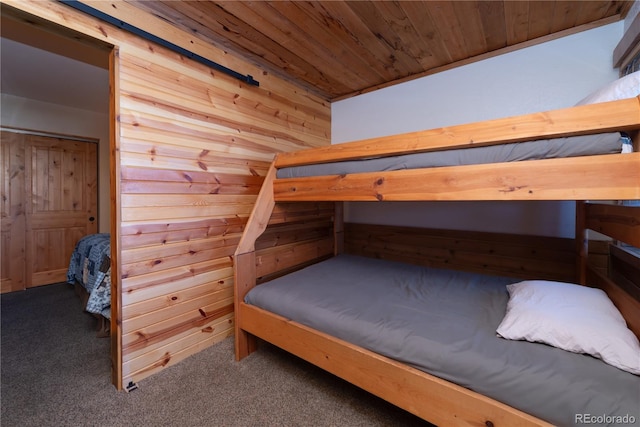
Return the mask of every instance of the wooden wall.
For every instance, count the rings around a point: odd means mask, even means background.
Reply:
[[[203,43],[159,20],[132,10],[123,2],[84,2],[113,16],[243,74],[250,74],[261,83],[257,88],[246,84],[54,1],[6,1],[2,13],[28,14],[45,19],[39,25],[55,22],[66,28],[115,46],[111,68],[114,99],[112,110],[114,135],[112,143],[113,235],[115,298],[113,330],[114,383],[119,388],[141,380],[229,336],[233,330],[233,254],[269,164],[276,152],[330,144],[330,107],[329,103],[228,54]],[[319,233],[317,222],[310,221],[311,235]],[[298,233],[304,233],[305,222],[297,224]]]
[[[575,282],[576,264],[575,244],[573,239],[551,237],[450,230],[425,229],[409,227],[346,223],[344,227],[345,237],[345,252],[369,257],[399,261],[438,268],[455,269],[487,274],[528,279],[542,279]]]
[[[336,204],[332,202],[302,202],[300,203],[277,203],[271,216],[266,230],[256,241],[255,245],[256,253],[256,281],[260,283],[288,273],[332,256],[337,251],[334,225],[342,223],[342,210],[336,211]]]

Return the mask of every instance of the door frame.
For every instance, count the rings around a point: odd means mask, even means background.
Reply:
[[[121,173],[120,150],[120,122],[118,118],[120,114],[119,101],[120,90],[119,77],[119,50],[117,46],[113,46],[109,55],[109,76],[110,94],[109,98],[110,170],[111,224],[110,228],[111,236],[111,266],[112,270],[111,291],[111,309],[110,330],[112,371],[112,382],[119,391],[124,389],[122,378],[122,318],[121,314],[122,296],[120,280],[122,276],[119,258],[121,247],[121,192],[120,179]]]
[[[120,128],[117,118],[119,114],[119,64],[118,47],[108,42],[57,23],[52,20],[30,13],[2,2],[1,9],[4,38],[9,31],[17,31],[19,37],[32,43],[36,34],[42,34],[42,49],[76,59],[80,51],[87,55],[95,54],[89,61],[97,61],[92,64],[108,70],[109,80],[109,122],[108,126],[109,140],[109,169],[110,204],[111,262],[112,274],[110,335],[111,347],[111,377],[113,385],[119,390],[123,390],[122,375],[122,357],[121,304],[120,285],[121,269],[119,264],[120,242],[120,169],[119,142]],[[65,41],[76,42],[77,49],[71,49],[62,53],[58,48]]]

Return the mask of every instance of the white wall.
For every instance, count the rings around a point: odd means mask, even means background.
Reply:
[[[0,122],[2,126],[45,132],[77,136],[99,140],[98,153],[99,160],[98,173],[98,191],[99,197],[98,228],[99,232],[110,232],[110,197],[109,136],[109,115],[71,108],[61,105],[38,101],[6,94],[1,94]],[[110,101],[105,99],[106,104]]]
[[[332,144],[342,142],[536,112],[571,106],[595,89],[617,78],[617,70],[612,68],[612,54],[623,33],[623,22],[618,22],[415,80],[333,103],[332,108]],[[575,217],[574,202],[493,202],[474,203],[464,202],[398,203],[361,202],[348,204],[345,211],[347,221],[428,227],[573,237]]]

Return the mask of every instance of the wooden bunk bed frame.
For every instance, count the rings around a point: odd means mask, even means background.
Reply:
[[[248,291],[262,281],[343,252],[345,228],[342,218],[342,201],[519,200],[576,200],[576,239],[572,242],[574,279],[580,283],[604,289],[623,314],[631,330],[640,337],[640,300],[589,265],[587,228],[635,246],[640,246],[640,207],[585,203],[594,200],[640,200],[640,153],[637,146],[640,127],[640,97],[616,101],[367,140],[278,155],[269,170],[235,255],[235,324],[236,358],[240,360],[255,350],[259,338],[278,346],[434,424],[443,425],[529,426],[550,424],[542,420],[477,393],[243,302]],[[276,179],[276,170],[282,167],[405,153],[507,143],[555,137],[596,133],[615,130],[631,132],[636,145],[634,153],[481,165],[475,165],[317,177]],[[298,214],[303,223],[311,221],[311,212],[325,212],[314,221],[333,220],[331,236],[324,236],[322,249],[316,246],[306,251],[299,246],[295,254],[268,257],[266,250],[277,243],[273,235],[263,242],[264,232],[296,215],[287,211],[292,206],[307,206],[300,202],[313,202],[304,214]],[[416,262],[429,265],[433,261],[422,258]],[[505,267],[507,275],[514,272]]]

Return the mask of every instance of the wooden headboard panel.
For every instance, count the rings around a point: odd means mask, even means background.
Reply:
[[[347,223],[344,226],[344,245],[346,253],[398,261],[439,268],[453,269],[527,279],[542,279],[571,282],[575,281],[575,247],[573,239],[550,237],[453,230],[430,229],[410,227]]]

